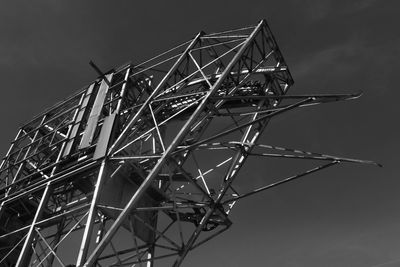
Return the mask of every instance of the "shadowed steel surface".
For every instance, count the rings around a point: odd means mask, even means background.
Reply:
[[[259,143],[262,133],[273,117],[303,107],[329,102],[356,98],[360,95],[298,95],[287,93],[294,81],[266,21],[262,20],[255,26],[209,34],[200,32],[192,39],[141,64],[129,64],[104,72],[91,62],[100,77],[75,94],[52,107],[21,127],[0,167],[0,266],[180,266],[188,252],[227,230],[232,224],[229,215],[236,202],[241,199],[341,163],[376,163]],[[252,188],[251,178],[241,182],[240,171],[245,163],[254,159],[312,160],[316,165],[302,169],[295,174],[273,180],[258,188]]]

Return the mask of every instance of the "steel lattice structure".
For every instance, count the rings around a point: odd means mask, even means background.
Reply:
[[[54,106],[21,127],[1,165],[0,174],[1,215],[0,220],[0,266],[144,266],[180,266],[188,252],[228,229],[231,224],[229,213],[236,202],[242,198],[343,162],[372,163],[257,143],[261,134],[273,117],[296,108],[327,102],[355,98],[359,95],[286,95],[293,80],[267,23],[263,19],[256,26],[210,34],[201,32],[192,39],[141,64],[128,64],[101,74],[99,78],[82,90]],[[253,156],[311,160],[325,163],[252,191],[244,192],[236,183],[238,174],[244,163]]]

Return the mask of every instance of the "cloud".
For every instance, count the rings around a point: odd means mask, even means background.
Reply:
[[[304,1],[297,2],[298,10],[303,10],[307,20],[313,23],[330,17],[335,17],[346,14],[350,14],[364,11],[364,10],[373,6],[377,1],[375,0],[367,0],[345,1],[341,2],[337,1],[327,0],[308,0]]]
[[[353,57],[359,53],[359,49],[362,45],[359,41],[355,40],[350,40],[350,41],[332,46],[312,53],[305,58],[301,61],[292,67],[292,72],[295,74],[296,78],[303,78],[312,75],[316,72],[325,71],[335,72],[337,74],[347,73],[352,71],[355,69],[355,65],[349,64],[342,64],[346,61],[351,57]]]
[[[307,0],[309,1],[300,2],[303,7],[305,11],[307,18],[311,20],[311,21],[320,20],[326,17],[330,14],[332,7],[332,5],[331,0],[317,0],[319,1],[311,0]]]
[[[352,6],[354,10],[362,10],[370,7],[375,4],[376,0],[360,0],[362,1],[357,1],[351,2],[351,6]]]

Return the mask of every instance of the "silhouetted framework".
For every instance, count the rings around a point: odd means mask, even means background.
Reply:
[[[21,127],[1,165],[0,174],[0,199],[1,206],[0,229],[0,266],[180,266],[187,253],[228,229],[231,223],[228,215],[236,202],[242,198],[343,162],[372,163],[262,144],[257,142],[272,117],[299,107],[354,98],[358,95],[290,95],[286,94],[293,81],[283,58],[268,26],[263,19],[256,26],[210,34],[201,32],[192,39],[139,65],[129,64],[106,72],[82,90],[54,106]],[[254,156],[270,158],[288,158],[310,160],[321,162],[316,166],[257,189],[246,191],[236,182],[244,178],[246,184],[251,184],[251,178],[236,177],[245,162]]]

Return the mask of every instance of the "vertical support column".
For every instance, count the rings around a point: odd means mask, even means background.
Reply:
[[[28,265],[30,259],[31,245],[32,242],[36,234],[35,233],[35,226],[37,222],[42,216],[44,210],[47,204],[49,198],[52,192],[50,182],[48,182],[35,215],[27,234],[26,238],[24,243],[16,265],[16,267],[23,267]]]
[[[106,162],[104,159],[101,165],[96,184],[92,199],[91,204],[86,222],[85,230],[84,231],[76,264],[77,267],[81,266],[85,262],[89,247],[91,239],[95,218],[97,210],[97,205],[99,198],[102,186],[104,182],[105,174],[107,172],[106,167]]]
[[[154,258],[155,247],[154,245],[149,249],[148,256],[148,261],[146,267],[154,267],[154,261],[153,257]]]
[[[130,79],[129,77],[131,69],[130,67],[128,68],[127,69],[124,78],[124,84],[123,84],[121,89],[120,98],[118,102],[117,106],[115,110],[116,113],[118,114],[120,110],[122,103],[123,99],[124,99],[127,88],[126,89],[129,79]]]

